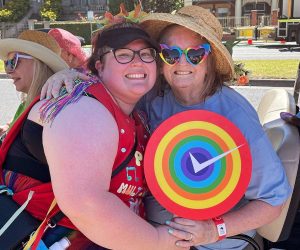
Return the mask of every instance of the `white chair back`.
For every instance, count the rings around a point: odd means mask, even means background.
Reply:
[[[276,88],[278,89],[273,89],[266,92],[264,96],[262,98],[258,107],[257,111],[261,124],[264,124],[271,121],[275,120],[280,117],[280,112],[288,112],[294,114],[295,114],[296,110],[296,107],[294,99],[292,95],[288,93],[285,89],[281,88]]]

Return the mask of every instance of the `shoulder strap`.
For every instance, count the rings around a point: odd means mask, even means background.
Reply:
[[[104,105],[109,111],[113,116],[118,109],[119,111],[119,108],[112,99],[105,88],[102,84],[96,84],[89,86],[85,93],[90,96],[96,99]],[[127,156],[125,160],[117,167],[113,170],[111,178],[112,178],[118,174],[122,169],[124,169],[133,157],[135,153],[137,145],[137,137],[136,135],[134,145],[132,148],[131,152]]]
[[[14,123],[12,127],[10,128],[8,133],[0,148],[0,170],[2,169],[2,165],[5,160],[7,153],[12,143],[15,139],[19,132],[31,109],[39,100],[39,96],[34,99],[34,100],[26,109]]]
[[[135,142],[133,147],[130,153],[124,161],[116,168],[114,170],[112,173],[111,179],[112,178],[118,174],[121,170],[125,168],[130,161],[134,156],[137,146],[137,135],[135,138]]]

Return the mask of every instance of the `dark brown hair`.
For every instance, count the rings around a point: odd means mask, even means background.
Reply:
[[[94,74],[98,74],[98,72],[96,68],[95,69],[95,64],[97,60],[101,60],[100,56],[104,53],[113,48],[111,48],[107,46],[100,47],[99,42],[101,38],[101,34],[106,31],[111,30],[123,28],[137,28],[141,29],[141,28],[138,24],[131,22],[124,22],[126,21],[108,26],[100,30],[93,36],[92,41],[92,54],[88,61],[87,66],[90,71]]]

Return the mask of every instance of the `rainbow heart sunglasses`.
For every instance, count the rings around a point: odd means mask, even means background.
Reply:
[[[171,66],[174,65],[179,62],[180,58],[181,58],[182,54],[184,54],[187,61],[189,63],[194,66],[198,65],[199,64],[205,60],[210,52],[211,52],[211,48],[210,44],[206,43],[200,45],[193,48],[188,48],[184,49],[184,50],[177,46],[169,46],[165,44],[160,44],[161,50],[159,54],[162,60],[167,64]]]

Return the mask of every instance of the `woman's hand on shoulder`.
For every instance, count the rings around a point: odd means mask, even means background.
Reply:
[[[50,99],[53,97],[55,98],[59,96],[59,93],[61,89],[64,85],[66,86],[66,90],[70,93],[72,92],[75,82],[73,81],[78,78],[79,78],[83,80],[88,80],[91,78],[90,77],[83,73],[81,73],[75,69],[66,69],[56,73],[49,78],[44,85],[41,91],[40,99]]]
[[[188,247],[207,244],[216,242],[218,238],[217,230],[215,225],[212,220],[192,220],[178,217],[174,217],[171,221],[167,221],[166,223],[169,227],[168,233],[178,238],[176,245],[179,247]]]

